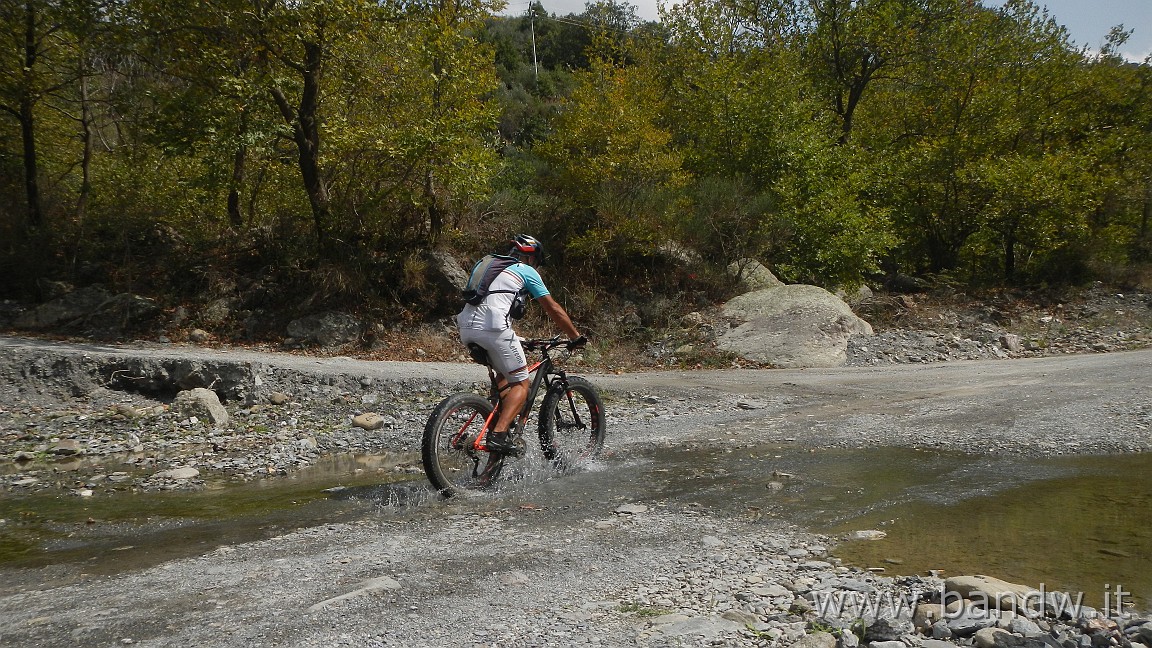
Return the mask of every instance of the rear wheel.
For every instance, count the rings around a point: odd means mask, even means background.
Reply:
[[[480,434],[494,407],[488,400],[478,395],[461,393],[449,396],[440,402],[429,417],[424,430],[422,441],[422,461],[424,469],[432,485],[444,496],[450,497],[481,489],[487,482],[485,471],[491,472],[499,466],[488,466],[491,456],[488,452],[475,449],[474,442]]]
[[[582,462],[596,457],[603,447],[606,429],[606,420],[602,398],[591,383],[581,377],[567,377],[567,389],[562,385],[556,385],[546,394],[542,404],[539,426],[539,436],[544,456],[558,467],[565,469],[577,466]]]

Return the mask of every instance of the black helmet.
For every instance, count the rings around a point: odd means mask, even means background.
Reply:
[[[518,234],[511,240],[512,246],[510,253],[512,255],[523,255],[533,260],[536,265],[542,265],[544,261],[544,255],[541,243],[535,238],[531,236],[523,234]]]

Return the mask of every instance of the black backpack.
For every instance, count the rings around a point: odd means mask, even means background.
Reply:
[[[524,290],[517,291],[507,290],[489,290],[489,286],[500,273],[510,266],[521,261],[513,257],[501,255],[485,255],[473,271],[466,286],[462,291],[462,297],[466,303],[475,306],[479,306],[489,294],[502,293],[515,294],[509,315],[514,319],[520,319],[524,316],[526,309],[526,302],[524,298]]]

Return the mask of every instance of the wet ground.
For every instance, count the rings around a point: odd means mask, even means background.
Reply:
[[[231,486],[215,485],[198,493],[140,493],[83,499],[69,494],[0,498],[0,568],[67,565],[41,585],[63,584],[85,574],[112,574],[153,566],[176,558],[200,555],[236,543],[275,537],[292,529],[339,523],[367,516],[434,517],[495,507],[531,507],[542,501],[558,525],[583,514],[587,502],[638,501],[694,507],[715,516],[769,521],[783,519],[817,532],[837,535],[865,528],[886,531],[885,539],[842,543],[833,552],[849,564],[897,573],[983,573],[1052,590],[1085,592],[1085,603],[1101,605],[1103,592],[1124,588],[1143,610],[1152,599],[1152,535],[1145,516],[1152,507],[1152,454],[1039,458],[975,455],[904,448],[814,449],[787,444],[639,448],[610,457],[577,474],[535,478],[482,501],[443,503],[429,490],[423,476],[394,469],[412,458],[396,455],[331,457],[290,477]]]

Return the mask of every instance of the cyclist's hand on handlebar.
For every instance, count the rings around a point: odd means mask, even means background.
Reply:
[[[588,341],[587,337],[581,334],[578,338],[573,339],[568,342],[568,348],[574,350],[583,348],[587,345]]]

